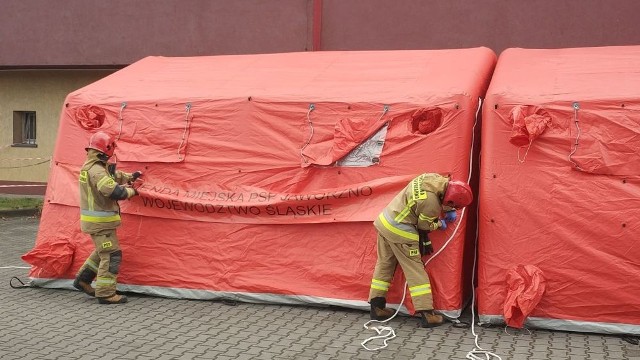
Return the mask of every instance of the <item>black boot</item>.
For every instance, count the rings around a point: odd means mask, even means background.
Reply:
[[[97,274],[89,268],[86,268],[80,272],[73,282],[73,286],[77,289],[91,296],[95,296],[95,289],[90,285]]]
[[[124,295],[121,295],[115,294],[111,296],[106,298],[98,298],[99,305],[100,304],[123,304],[128,302],[128,298]]]
[[[396,312],[390,308],[386,308],[386,299],[383,297],[375,297],[370,300],[371,309],[370,310],[370,318],[373,320],[386,320],[390,318]]]

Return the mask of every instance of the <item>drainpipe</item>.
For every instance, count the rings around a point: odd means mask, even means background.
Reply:
[[[312,51],[321,51],[322,22],[322,0],[313,0],[313,20],[312,43]]]

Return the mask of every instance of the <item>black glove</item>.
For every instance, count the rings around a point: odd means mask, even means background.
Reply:
[[[134,181],[140,177],[141,175],[142,177],[142,175],[141,171],[135,171],[132,175],[132,181]]]
[[[116,163],[107,163],[107,169],[108,173],[112,176],[115,176],[116,172]]]
[[[428,231],[422,230],[418,230],[419,238],[419,247],[421,256],[428,255],[432,254],[434,250],[430,240],[428,236]]]

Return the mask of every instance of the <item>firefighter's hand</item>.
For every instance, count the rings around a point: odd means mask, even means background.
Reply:
[[[132,181],[136,181],[138,178],[142,176],[142,172],[140,171],[135,171],[132,175]]]
[[[439,219],[439,229],[442,230],[446,230],[447,228],[447,224],[445,220],[443,219]]]
[[[127,194],[126,199],[129,199],[133,197],[134,196],[138,195],[137,191],[135,189],[128,185],[125,185],[124,188]]]
[[[457,217],[457,212],[454,210],[449,211],[445,212],[445,214],[444,218],[445,222],[452,222],[456,221]]]
[[[132,187],[138,196],[139,193],[139,189],[143,184],[144,182],[140,179],[138,179],[138,180],[132,183],[131,187]]]

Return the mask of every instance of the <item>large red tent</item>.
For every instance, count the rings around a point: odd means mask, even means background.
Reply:
[[[501,54],[483,108],[482,143],[479,202],[479,228],[478,311],[482,322],[589,332],[640,334],[640,284],[636,281],[640,276],[640,100],[640,46],[541,50],[527,49],[509,49]]]
[[[121,203],[123,225],[118,230],[124,255],[118,285],[121,290],[171,297],[201,299],[233,299],[243,301],[335,305],[365,309],[376,253],[373,220],[397,192],[415,176],[423,172],[437,172],[468,179],[473,123],[496,60],[495,54],[485,47],[459,50],[330,52],[177,58],[149,57],[68,95],[64,105],[38,237],[30,255],[32,284],[45,287],[71,288],[71,279],[93,247],[89,236],[80,232],[77,175],[85,157],[84,146],[97,129],[117,135],[117,168],[126,171],[142,170],[144,182],[140,196]],[[443,254],[430,263],[436,308],[453,317],[459,316],[467,295],[462,278],[470,276],[462,258],[469,241],[465,219],[454,239]],[[397,276],[389,302],[399,304],[403,278]],[[432,235],[436,249],[447,237],[446,232]]]

